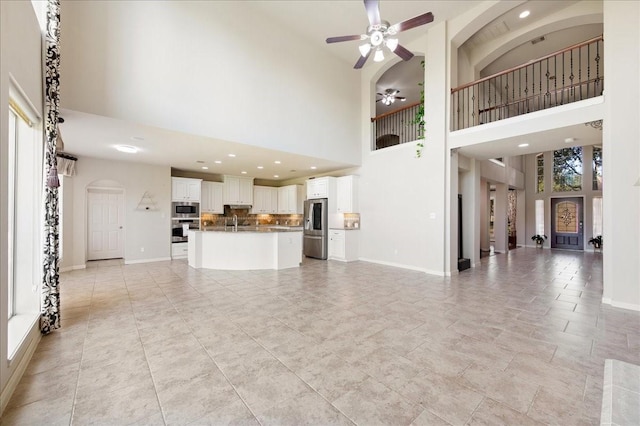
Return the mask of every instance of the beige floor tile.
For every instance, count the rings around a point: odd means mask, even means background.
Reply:
[[[87,269],[62,274],[62,329],[44,337],[2,420],[2,424],[68,423],[72,407],[76,407],[73,424],[230,424],[270,423],[447,424],[529,424],[532,420],[547,424],[597,424],[601,402],[604,361],[608,356],[640,364],[640,313],[602,305],[602,258],[593,254],[519,249],[508,254],[483,257],[481,266],[448,278],[363,262],[344,263],[305,259],[302,268],[282,271],[233,271],[193,270],[185,260],[129,265],[116,261],[91,263]]]
[[[442,375],[435,371],[429,370],[424,370],[407,382],[398,392],[409,400],[419,404],[441,418],[454,425],[465,424],[483,399],[483,395],[465,386],[456,379]]]
[[[424,410],[411,424],[413,426],[451,426],[451,423],[448,422],[439,417],[428,410]]]
[[[352,421],[357,424],[369,425],[410,424],[423,410],[420,406],[407,401],[395,392],[373,379],[368,379],[364,382],[332,402],[333,405]]]
[[[540,386],[531,382],[524,378],[520,377],[513,373],[507,372],[492,368],[472,365],[463,374],[460,380],[465,385],[477,391],[522,413],[526,413]]]
[[[537,426],[541,426],[544,424],[536,421],[500,403],[487,397],[480,405],[474,413],[471,419],[468,423],[469,426],[496,426],[500,425]]]

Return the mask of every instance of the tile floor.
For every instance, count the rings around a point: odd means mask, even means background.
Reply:
[[[432,277],[422,273],[361,262],[349,263],[306,260],[301,268],[291,270],[234,272],[190,269],[184,261],[123,266],[117,261],[98,262],[83,270],[62,274],[62,329],[44,337],[0,422],[4,425],[111,424],[115,425],[298,424],[421,425],[503,424],[518,425],[557,424],[599,424],[605,359],[609,357],[640,365],[640,313],[602,306],[602,255],[591,252],[580,253],[522,248],[510,253],[483,258],[481,266],[451,278]]]

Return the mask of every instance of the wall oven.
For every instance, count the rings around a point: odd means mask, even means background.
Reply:
[[[179,243],[188,242],[188,230],[199,230],[199,220],[193,219],[172,219],[172,243]]]
[[[172,202],[172,218],[195,218],[199,219],[199,203],[195,202]]]

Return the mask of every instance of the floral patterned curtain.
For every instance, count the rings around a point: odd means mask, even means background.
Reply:
[[[42,293],[41,316],[40,326],[42,334],[47,334],[60,327],[59,267],[59,247],[58,182],[56,162],[56,148],[59,99],[59,72],[60,60],[59,49],[60,27],[60,7],[59,0],[48,0],[47,11],[47,21],[45,37],[45,56],[44,60],[45,84],[45,92],[44,96],[46,117],[45,118],[45,169],[47,173],[47,178],[45,188],[44,252]]]

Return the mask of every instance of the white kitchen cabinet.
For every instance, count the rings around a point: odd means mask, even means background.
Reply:
[[[253,205],[253,182],[254,178],[248,177],[233,176],[225,175],[224,178],[224,186],[223,197],[225,205]]]
[[[328,245],[328,258],[330,259],[348,262],[358,260],[358,231],[349,231],[333,229],[330,229],[328,233],[329,240]]]
[[[201,179],[196,179],[176,177],[172,177],[172,201],[178,201],[201,202]]]
[[[290,185],[278,188],[278,207],[277,212],[280,214],[303,214],[304,189],[303,189],[302,185]]]
[[[224,213],[223,200],[223,183],[219,182],[206,182],[202,182],[201,193],[201,204],[200,211],[203,213],[216,213],[220,214]]]
[[[258,186],[253,186],[253,203],[251,213],[256,214],[272,214],[278,212],[278,188],[274,187]]]
[[[310,199],[325,198],[332,199],[335,197],[336,187],[336,177],[321,177],[307,180],[307,198]]]
[[[172,259],[176,259],[185,258],[188,256],[188,244],[189,243],[186,242],[182,243],[172,243],[171,248],[171,255]]]
[[[337,200],[336,211],[339,213],[358,213],[358,187],[357,176],[351,175],[337,178],[336,183]]]

